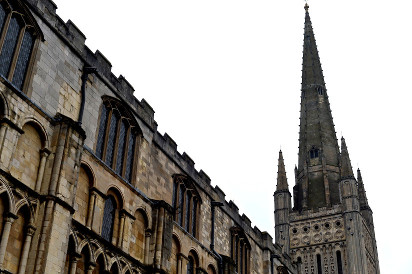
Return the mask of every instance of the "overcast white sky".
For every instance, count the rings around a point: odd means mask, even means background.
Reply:
[[[191,1],[91,0],[53,0],[59,7],[57,12],[66,21],[70,18],[87,37],[86,43],[94,52],[97,48],[110,60],[116,75],[122,74],[135,88],[135,96],[140,99],[145,98],[156,111],[155,117],[161,133],[167,132],[178,144],[179,151],[188,153],[196,163],[197,170],[203,169],[226,194],[227,200],[234,200],[241,213],[245,213],[260,229],[274,235],[273,194],[275,189],[278,153],[280,146],[284,154],[290,187],[294,184],[293,168],[297,162],[299,113],[304,14],[304,1],[226,0]],[[346,140],[354,169],[361,168],[370,205],[373,209],[380,263],[382,273],[412,273],[411,237],[406,235],[411,228],[412,195],[411,164],[411,118],[412,2],[404,0],[370,0],[356,1],[314,0],[309,2],[311,16],[323,68],[338,138],[343,134]]]

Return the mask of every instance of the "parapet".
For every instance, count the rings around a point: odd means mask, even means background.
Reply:
[[[57,6],[52,0],[25,0],[34,13],[43,18],[44,22],[73,52],[76,55],[83,61],[84,66],[95,67],[97,70],[96,74],[108,87],[126,103],[130,105],[137,115],[142,120],[154,131],[158,128],[154,118],[154,111],[145,100],[139,101],[133,94],[135,90],[131,84],[126,79],[122,74],[118,77],[111,72],[112,65],[109,60],[98,50],[94,53],[85,45],[86,37],[76,25],[70,20],[64,22],[56,13]]]

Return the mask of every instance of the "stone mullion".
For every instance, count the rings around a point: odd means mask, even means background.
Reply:
[[[129,143],[129,139],[131,132],[131,127],[129,124],[129,126],[126,133],[125,143],[125,147],[122,161],[123,161],[122,169],[121,171],[121,175],[122,177],[125,176],[126,172],[127,164],[128,153]],[[128,178],[124,178],[127,180],[128,180]],[[129,183],[131,183],[130,181]]]
[[[116,128],[115,139],[113,151],[113,162],[111,168],[116,172],[117,159],[119,140],[120,139],[119,137],[122,119],[122,117],[123,116],[119,115],[120,116],[118,122],[117,120]],[[121,173],[120,175],[122,175]]]
[[[12,13],[9,9],[6,20],[4,22],[3,28],[3,32],[1,33],[0,40],[0,53],[2,50],[2,48],[4,44],[4,42],[8,29],[12,14]]]

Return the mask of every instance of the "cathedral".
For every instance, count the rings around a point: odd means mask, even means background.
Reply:
[[[298,273],[335,273],[339,274],[348,273],[379,273],[379,265],[372,213],[366,195],[365,189],[360,170],[358,168],[356,179],[353,172],[347,146],[342,136],[340,150],[334,126],[327,92],[313,30],[308,10],[310,6],[306,5],[303,57],[300,120],[298,163],[295,169],[295,184],[293,188],[293,208],[285,170],[283,155],[279,153],[277,186],[274,194],[275,210],[275,242],[282,247],[282,252],[288,254],[298,266]]]
[[[146,100],[134,97],[134,87],[122,76],[114,76],[110,62],[100,51],[92,52],[85,44],[86,37],[71,20],[64,22],[56,12],[57,7],[52,0],[0,0],[0,273],[51,273],[78,274],[82,273],[157,274],[227,274],[380,273],[372,215],[360,172],[355,179],[344,138],[339,149],[334,128],[328,98],[307,6],[305,24],[298,165],[295,169],[296,182],[293,188],[293,207],[281,151],[279,155],[278,175],[275,195],[275,240],[267,231],[262,231],[230,200],[219,186],[212,186],[210,177],[203,171],[195,168],[195,161],[186,153],[179,153],[173,137],[158,132],[153,109]]]

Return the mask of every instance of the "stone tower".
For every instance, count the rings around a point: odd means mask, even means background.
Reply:
[[[328,273],[344,274],[369,273],[379,273],[379,266],[373,222],[372,211],[368,204],[364,185],[359,169],[356,180],[354,176],[346,143],[342,137],[340,150],[338,144],[322,69],[307,5],[306,3],[304,35],[301,101],[298,165],[295,169],[295,185],[293,189],[293,208],[291,207],[289,190],[287,182],[282,152],[279,157],[278,176],[276,191],[274,195],[275,203],[275,241],[282,247],[282,251],[292,257],[293,261],[297,262],[300,273],[313,273],[317,274]]]

